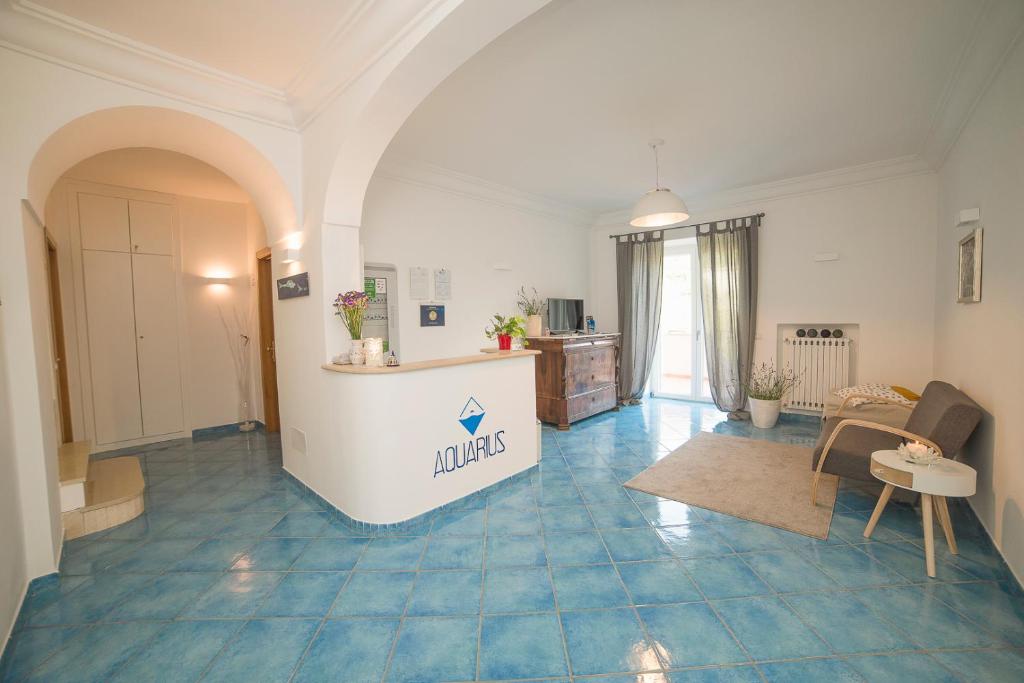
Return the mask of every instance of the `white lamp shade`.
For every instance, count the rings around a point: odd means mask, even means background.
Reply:
[[[686,221],[689,217],[688,209],[682,199],[666,188],[659,188],[647,192],[634,206],[630,223],[632,227],[651,228],[663,227]]]

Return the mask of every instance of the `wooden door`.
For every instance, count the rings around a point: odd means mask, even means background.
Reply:
[[[130,223],[131,249],[134,253],[172,255],[172,245],[173,205],[136,200],[128,200]]]
[[[261,378],[264,412],[264,424],[267,432],[280,432],[276,357],[276,348],[274,328],[273,305],[274,287],[270,254],[267,250],[257,255],[258,304],[260,339]]]
[[[121,198],[96,195],[84,193],[77,193],[82,249],[126,252],[130,249],[128,200]]]
[[[131,254],[111,251],[83,250],[82,255],[93,407],[94,439],[98,445],[139,438],[143,435],[136,342]]]
[[[176,279],[171,256],[150,254],[131,254],[132,261],[139,383],[143,436],[155,436],[181,431],[184,427],[176,295]]]
[[[49,298],[53,341],[54,369],[57,381],[57,402],[61,443],[73,442],[73,436],[66,354],[65,336],[61,303],[61,296],[56,245],[47,239],[47,272],[49,283]]]

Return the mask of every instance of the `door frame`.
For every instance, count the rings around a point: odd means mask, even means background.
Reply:
[[[56,399],[58,406],[58,436],[61,443],[71,443],[74,439],[70,399],[70,389],[67,362],[67,355],[59,272],[59,255],[57,246],[51,235],[47,231],[44,235],[46,246],[46,263],[48,283],[48,295],[51,319],[52,354],[57,383]]]
[[[256,288],[259,336],[259,348],[264,418],[263,422],[265,431],[269,433],[280,432],[280,420],[278,386],[276,371],[276,337],[274,327],[273,299],[274,295],[272,263],[272,252],[268,246],[256,251]]]
[[[663,349],[661,342],[666,331],[659,326],[658,347],[655,354],[655,361],[652,369],[650,385],[650,395],[655,397],[704,402],[712,402],[711,397],[702,395],[703,379],[706,364],[703,323],[701,308],[699,261],[696,244],[679,244],[676,240],[666,241],[665,248],[666,252],[670,250],[680,253],[686,253],[690,258],[693,277],[693,304],[691,314],[691,328],[694,332],[693,337],[691,365],[693,372],[691,380],[691,391],[688,395],[660,391],[661,366]]]

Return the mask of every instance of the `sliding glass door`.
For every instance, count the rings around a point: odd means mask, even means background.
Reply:
[[[710,400],[709,384],[706,374],[699,287],[700,282],[696,240],[692,237],[665,242],[662,308],[658,345],[650,385],[651,393],[656,396],[696,400]]]

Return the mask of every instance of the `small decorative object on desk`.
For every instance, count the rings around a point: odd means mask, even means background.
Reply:
[[[399,367],[399,361],[394,351],[391,351],[389,355],[386,360],[386,367]]]
[[[363,365],[365,361],[364,343],[362,339],[352,339],[349,354],[350,363],[353,365]]]
[[[527,344],[524,338],[526,337],[526,331],[524,327],[524,320],[518,316],[511,316],[507,317],[497,314],[495,314],[490,325],[485,328],[485,334],[488,339],[497,339],[499,351],[507,351],[511,350],[512,337],[524,339],[524,346]]]
[[[333,304],[335,314],[341,317],[352,339],[352,345],[349,352],[350,361],[354,365],[362,365],[365,359],[361,335],[364,315],[369,303],[369,297],[362,291],[349,291],[338,295]]]
[[[525,287],[521,287],[518,293],[518,298],[517,305],[526,317],[526,336],[531,337],[537,337],[541,336],[542,330],[542,318],[546,303],[540,298],[536,289],[532,288],[532,295],[528,295],[525,291]]]
[[[363,340],[363,348],[365,359],[365,365],[369,367],[383,367],[384,363],[383,352],[383,339],[378,337],[370,337]]]
[[[586,325],[588,334],[595,334],[596,330],[596,325],[595,321],[593,317],[588,315],[586,318]]]
[[[917,441],[898,445],[897,451],[902,458],[909,463],[927,465],[931,464],[941,459],[941,456],[933,449]]]

